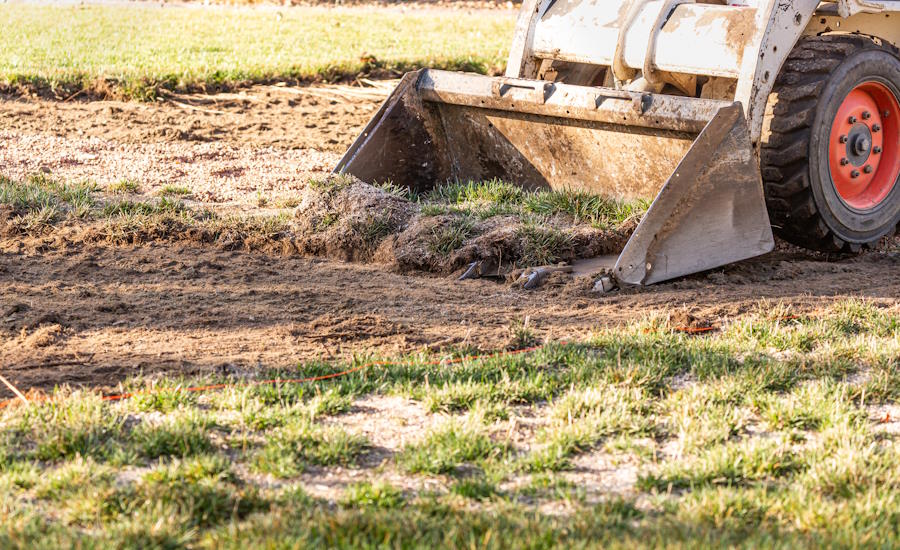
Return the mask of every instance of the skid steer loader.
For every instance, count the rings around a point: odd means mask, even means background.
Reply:
[[[900,215],[900,1],[747,0],[740,2],[665,0],[524,0],[517,22],[505,77],[426,70],[408,73],[334,169],[369,182],[388,181],[420,190],[451,180],[501,179],[529,188],[585,190],[618,199],[655,198],[621,253],[609,260],[615,279],[622,284],[649,284],[743,260],[773,250],[773,230],[786,240],[817,251],[854,252],[896,230]]]

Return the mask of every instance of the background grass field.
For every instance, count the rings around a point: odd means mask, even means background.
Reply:
[[[74,6],[28,5],[0,4],[0,82],[66,95],[84,89],[93,92],[139,98],[150,98],[159,87],[174,89],[217,89],[241,83],[281,80],[298,81],[348,78],[364,72],[398,72],[425,66],[483,72],[496,70],[504,64],[514,20],[513,11],[468,13],[447,11],[414,13],[388,12],[364,8],[335,10],[296,8],[279,10],[208,7],[173,8],[156,5],[122,6]]]

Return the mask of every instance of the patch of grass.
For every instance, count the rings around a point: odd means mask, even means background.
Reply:
[[[32,459],[48,462],[71,459],[77,456],[94,458],[100,460],[106,459],[116,448],[115,440],[122,432],[124,419],[116,414],[110,414],[96,395],[75,392],[70,398],[55,399],[40,407],[29,407],[17,416],[11,439],[7,444],[7,451],[10,457]]]
[[[660,472],[644,475],[639,480],[639,486],[646,490],[653,489],[661,491],[716,485],[736,486],[780,479],[801,471],[805,466],[794,451],[784,445],[780,445],[776,442],[755,442],[753,443],[730,443],[715,447],[696,456],[664,466]]]
[[[351,485],[347,488],[343,497],[341,500],[341,504],[346,507],[367,508],[384,508],[393,509],[401,507],[406,501],[402,492],[389,484],[384,482],[363,482]]]
[[[95,185],[89,182],[73,183],[62,182],[44,173],[29,175],[24,182],[15,181],[0,175],[0,204],[6,204],[22,217],[22,225],[33,228],[51,224],[65,215],[81,218],[86,216],[94,204],[93,194],[96,189]]]
[[[453,182],[437,186],[419,199],[422,204],[423,215],[458,214],[466,218],[473,217],[484,219],[500,215],[518,214],[521,210],[521,202],[526,193],[522,188],[513,184],[495,179],[481,182]]]
[[[578,191],[540,191],[526,195],[524,202],[525,211],[548,216],[563,214],[571,216],[576,223],[587,222],[602,228],[617,227],[630,218],[641,215],[650,206],[648,201],[625,202],[608,199],[600,196]]]
[[[539,344],[539,340],[532,326],[530,326],[530,317],[526,316],[523,321],[515,320],[511,322],[509,327],[510,337],[510,342],[507,349],[514,350],[521,350],[533,347]]]
[[[448,223],[439,225],[433,228],[428,243],[428,250],[434,254],[444,257],[448,256],[461,247],[472,234],[475,225],[467,218],[463,217],[451,219]]]
[[[212,446],[210,439],[210,421],[205,417],[195,413],[188,413],[165,418],[161,423],[151,423],[146,420],[133,429],[130,435],[130,442],[138,454],[149,459],[155,459],[161,457],[177,457],[182,458],[204,453],[210,450]]]
[[[486,500],[498,494],[497,486],[482,477],[470,477],[458,480],[450,487],[450,491],[454,494],[473,500]]]
[[[339,219],[339,214],[332,212],[328,212],[320,219],[317,225],[317,229],[320,231],[323,231],[334,225]]]
[[[488,180],[489,181],[476,182],[472,181],[447,183],[436,187],[426,195],[426,199],[432,202],[437,202],[460,205],[468,203],[479,204],[515,204],[520,203],[526,192],[521,187],[498,179]]]
[[[190,188],[184,186],[170,185],[164,185],[159,191],[159,196],[183,196],[190,195],[192,192]]]
[[[80,89],[139,99],[153,99],[160,88],[180,90],[215,90],[249,82],[333,80],[365,74],[392,74],[423,67],[486,72],[498,69],[504,62],[514,23],[513,13],[492,14],[380,13],[364,9],[333,12],[299,8],[274,11],[220,8],[197,9],[189,8],[146,9],[142,6],[104,6],[0,5],[0,16],[9,32],[0,37],[0,80],[14,86],[26,86],[66,96]]]
[[[368,443],[363,437],[351,434],[344,430],[336,427],[323,428],[314,426],[309,420],[301,419],[270,434],[265,445],[255,456],[253,466],[257,471],[274,475],[278,477],[291,477],[302,473],[308,465],[319,465],[324,466],[353,464]]]
[[[518,265],[525,267],[548,265],[556,263],[571,253],[572,245],[571,236],[559,230],[549,227],[542,227],[535,225],[525,225],[517,230],[517,236],[521,241],[522,250],[519,256]]]
[[[137,201],[123,200],[110,203],[104,206],[101,216],[109,218],[118,216],[121,217],[149,216],[161,214],[175,213],[186,210],[182,202],[164,197],[157,201]]]
[[[123,194],[136,193],[140,192],[141,188],[140,184],[137,180],[125,178],[116,182],[109,184],[106,189],[108,193],[117,194]]]
[[[164,413],[169,413],[177,409],[182,408],[189,407],[197,403],[197,395],[190,392],[184,391],[178,386],[166,387],[150,386],[139,390],[137,394],[130,400],[125,403],[130,407],[142,412],[149,412],[154,411]]]
[[[292,209],[298,207],[300,203],[300,199],[295,197],[280,199],[275,202],[275,207],[283,209]]]
[[[465,464],[481,462],[490,458],[502,458],[509,450],[508,443],[496,443],[486,434],[471,427],[452,422],[430,433],[419,443],[407,445],[399,455],[398,462],[407,471],[413,473],[445,474],[452,473]]]
[[[368,216],[362,220],[354,220],[351,224],[351,229],[360,236],[365,246],[370,250],[374,250],[380,242],[393,232],[396,228],[396,222],[389,212],[381,214],[375,214]]]

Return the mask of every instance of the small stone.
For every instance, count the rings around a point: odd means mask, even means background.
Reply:
[[[607,293],[615,289],[617,286],[615,282],[612,277],[608,275],[604,275],[599,278],[596,282],[592,290],[593,292],[600,293]]]

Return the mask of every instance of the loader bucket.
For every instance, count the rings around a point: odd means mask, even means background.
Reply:
[[[336,173],[348,173],[371,183],[388,181],[422,191],[450,180],[479,181],[497,178],[529,188],[582,190],[621,200],[656,198],[615,262],[614,276],[623,284],[649,284],[720,266],[772,251],[774,243],[764,200],[761,176],[740,103],[641,93],[537,81],[428,70],[407,74],[335,168]]]

